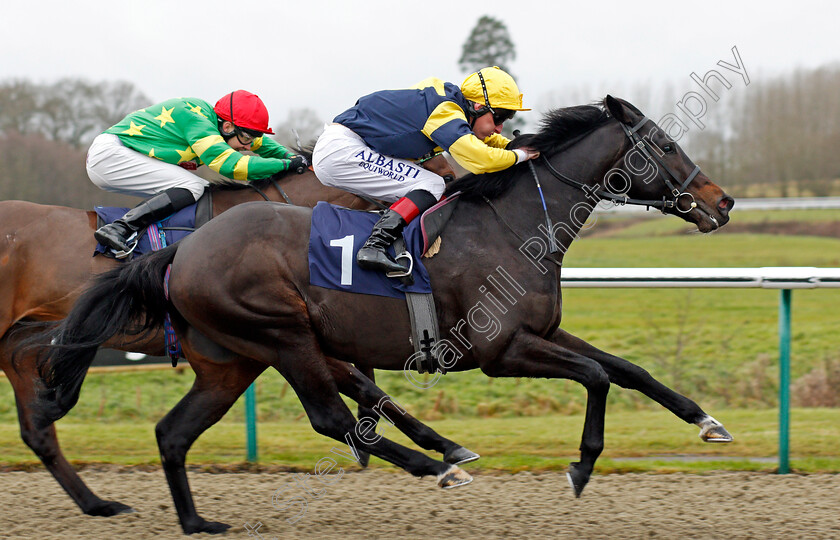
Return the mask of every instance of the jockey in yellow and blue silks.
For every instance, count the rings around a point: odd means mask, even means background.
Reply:
[[[406,270],[385,251],[396,240],[407,223],[437,202],[443,194],[445,183],[442,176],[424,168],[417,163],[446,150],[466,170],[476,174],[498,171],[539,155],[530,149],[507,150],[508,139],[500,135],[503,123],[513,117],[516,111],[528,111],[522,104],[522,95],[512,77],[498,67],[488,67],[468,76],[460,87],[436,78],[429,78],[411,88],[380,91],[360,98],[354,106],[336,117],[320,137],[313,151],[313,168],[321,183],[390,202],[395,201],[374,226],[371,236],[357,254],[357,260],[363,268],[400,272]]]
[[[88,152],[86,170],[93,183],[104,190],[148,198],[113,223],[103,226],[94,233],[96,240],[118,253],[117,257],[126,256],[130,250],[129,239],[146,227],[195,202],[203,193],[209,182],[187,171],[203,164],[224,176],[238,180],[253,180],[265,178],[280,172],[299,169],[306,162],[263,134],[274,134],[269,125],[267,108],[258,96],[242,89],[223,96],[213,108],[206,101],[196,98],[173,98],[131,113],[118,123],[95,138]],[[242,151],[250,151],[257,155],[244,155]]]

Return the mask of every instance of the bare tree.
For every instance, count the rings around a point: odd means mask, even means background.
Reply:
[[[148,99],[130,83],[122,82],[91,83],[81,79],[67,78],[48,84],[37,84],[24,80],[0,81],[0,188],[0,199],[16,199],[89,208],[96,204],[126,205],[131,203],[130,199],[105,193],[94,187],[89,180],[85,171],[85,147],[95,136],[120,120],[125,114],[150,103]]]
[[[48,139],[65,142],[77,147],[85,146],[99,133],[121,120],[127,113],[150,104],[150,100],[129,82],[111,82],[93,83],[79,78],[65,78],[50,84],[39,85],[24,81],[13,81],[0,85],[0,132],[14,131],[21,134],[38,133]]]
[[[24,134],[36,131],[36,121],[35,116],[38,109],[38,86],[26,80],[12,80],[0,84],[0,132],[13,132]]]
[[[39,134],[22,134],[15,132],[0,134],[0,187],[0,200],[15,199],[41,203],[62,205],[90,209],[95,205],[132,206],[137,202],[131,198],[104,192],[94,186],[89,179],[85,170],[85,150],[74,147],[62,141],[52,141]]]

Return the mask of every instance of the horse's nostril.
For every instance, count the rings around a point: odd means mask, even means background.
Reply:
[[[730,197],[726,196],[721,198],[718,205],[719,210],[723,212],[728,212],[734,205],[734,200]]]

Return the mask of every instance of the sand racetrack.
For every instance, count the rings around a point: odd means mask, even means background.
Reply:
[[[840,538],[840,475],[784,476],[752,473],[595,475],[580,500],[574,500],[563,473],[481,474],[468,486],[446,491],[436,488],[432,478],[416,479],[403,472],[370,470],[347,473],[326,488],[310,478],[311,490],[324,489],[317,501],[309,496],[305,514],[293,525],[286,522],[301,506],[279,511],[272,505],[272,495],[281,487],[277,505],[303,493],[291,473],[189,473],[198,508],[204,517],[234,525],[224,538],[260,537],[244,528],[262,521],[261,538],[506,538],[513,537],[550,538]],[[109,518],[83,516],[47,472],[0,472],[0,538],[83,538],[88,539],[183,538],[162,472],[108,468],[82,471],[83,476],[98,495],[132,505],[138,512]],[[216,537],[202,533],[194,538]]]

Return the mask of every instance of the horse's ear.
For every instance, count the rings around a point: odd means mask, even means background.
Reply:
[[[634,121],[631,116],[631,111],[619,100],[610,95],[607,95],[604,101],[606,107],[612,116],[622,123],[625,124],[630,124]]]

